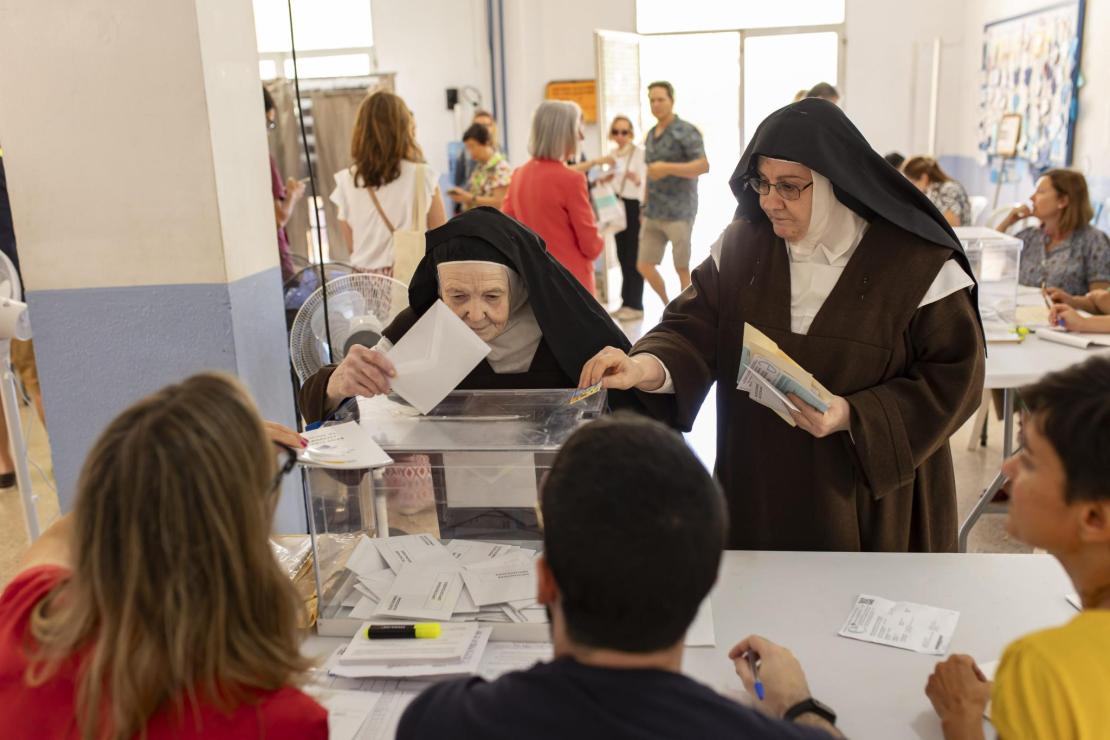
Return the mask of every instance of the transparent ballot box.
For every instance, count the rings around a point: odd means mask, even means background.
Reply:
[[[985,227],[955,227],[954,229],[964,248],[979,286],[979,307],[984,322],[1014,324],[1015,318],[1020,261],[1023,243],[1020,239]]]
[[[393,460],[392,464],[371,470],[338,470],[305,467],[306,491],[318,594],[317,624],[320,634],[351,635],[365,619],[362,613],[351,614],[359,599],[352,555],[361,539],[423,534],[446,543],[456,539],[507,543],[539,550],[541,535],[537,511],[538,489],[559,448],[579,426],[605,412],[607,400],[604,389],[582,398],[574,389],[454,391],[426,416],[394,397],[352,398],[334,416],[336,424],[355,420]]]

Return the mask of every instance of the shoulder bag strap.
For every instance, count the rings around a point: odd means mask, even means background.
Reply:
[[[378,213],[391,233],[392,235],[396,230],[389,218],[387,217],[376,196],[374,188],[368,188],[369,195]]]

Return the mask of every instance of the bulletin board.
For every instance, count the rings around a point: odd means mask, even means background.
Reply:
[[[982,75],[979,127],[979,148],[986,155],[997,154],[999,127],[1005,114],[1015,113],[1021,116],[1021,130],[1015,156],[1027,160],[1034,171],[1071,165],[1076,120],[1078,113],[1078,93],[1081,86],[1080,65],[1086,0],[1071,0],[1018,16],[985,25],[981,67]]]
[[[550,100],[563,100],[577,103],[582,110],[584,123],[592,124],[597,122],[597,85],[595,80],[570,80],[568,81],[552,81],[547,84],[545,90],[545,99]]]

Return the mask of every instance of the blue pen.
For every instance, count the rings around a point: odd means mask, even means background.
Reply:
[[[753,675],[755,692],[760,701],[764,700],[764,687],[759,677],[757,660],[757,656],[755,652],[750,650],[746,652],[746,657]]]

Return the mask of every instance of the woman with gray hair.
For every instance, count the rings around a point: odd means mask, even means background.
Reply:
[[[503,211],[532,229],[546,242],[549,252],[594,295],[595,289],[593,262],[602,251],[604,243],[599,233],[588,193],[586,176],[567,167],[565,161],[575,157],[582,134],[582,113],[577,103],[561,101],[545,101],[538,106],[533,116],[529,145],[530,160],[515,171],[504,200]]]

